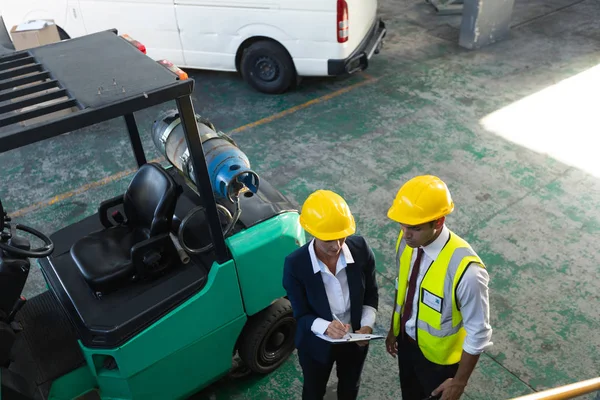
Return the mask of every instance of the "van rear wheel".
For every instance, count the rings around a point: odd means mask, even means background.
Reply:
[[[264,310],[249,319],[239,339],[239,355],[249,369],[256,373],[267,374],[278,368],[291,355],[295,348],[295,338],[296,322],[293,316],[291,304],[288,299],[279,299]]]
[[[71,39],[71,38],[63,28],[57,25],[57,27],[56,25],[59,34],[59,38],[62,42],[62,40]]]
[[[248,83],[255,89],[261,92],[269,94],[281,94],[288,90],[296,80],[296,71],[292,59],[286,50],[279,44],[275,42],[266,40],[262,40],[254,43],[244,50],[242,57],[240,69],[244,80]]]

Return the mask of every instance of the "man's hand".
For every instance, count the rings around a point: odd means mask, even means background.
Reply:
[[[441,400],[458,400],[463,393],[466,386],[467,385],[452,378],[450,378],[445,381],[437,388],[432,392],[432,396],[436,396],[442,393]]]
[[[371,327],[367,326],[363,326],[358,330],[354,333],[363,334],[372,334],[373,330]],[[358,345],[362,347],[363,346],[365,346],[370,342],[367,340],[363,341],[354,342]]]
[[[480,356],[478,355],[472,355],[463,350],[458,370],[454,378],[450,378],[445,381],[431,393],[435,396],[441,394],[441,400],[458,400],[462,395],[473,370]]]
[[[345,325],[336,320],[333,320],[329,325],[326,331],[325,332],[326,335],[334,339],[340,339],[349,331],[351,327],[347,324]]]
[[[387,352],[395,358],[397,353],[398,353],[398,345],[396,337],[394,334],[393,329],[390,329],[387,336],[386,341],[386,348]]]

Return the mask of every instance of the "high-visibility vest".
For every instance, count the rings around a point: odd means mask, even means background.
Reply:
[[[442,365],[451,365],[460,361],[462,354],[462,345],[466,336],[459,305],[456,298],[456,289],[467,267],[473,263],[480,267],[485,268],[484,264],[468,243],[451,231],[450,237],[437,258],[429,268],[417,293],[419,297],[418,307],[412,311],[417,313],[416,338],[418,345],[426,358],[431,362]],[[396,337],[400,334],[400,323],[408,286],[410,266],[413,249],[406,245],[401,231],[396,244],[396,261],[398,269],[397,294],[396,305],[393,316],[393,323],[394,333]]]

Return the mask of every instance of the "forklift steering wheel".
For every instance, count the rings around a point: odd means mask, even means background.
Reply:
[[[16,224],[14,227],[14,231],[19,230],[27,232],[40,239],[45,243],[45,246],[39,248],[28,250],[20,249],[20,248],[9,245],[1,240],[0,241],[0,248],[8,253],[18,255],[25,257],[34,258],[43,258],[49,256],[53,252],[54,248],[54,244],[51,239],[42,233],[33,228],[24,225]]]
[[[215,246],[212,242],[201,248],[193,249],[186,245],[184,238],[184,231],[190,219],[198,212],[206,212],[206,208],[203,206],[197,206],[188,213],[181,223],[178,230],[178,239],[182,248],[187,252],[191,254],[200,254],[210,250]],[[223,232],[223,236],[227,236],[232,229],[239,218],[240,214],[239,200],[236,204],[236,212],[233,216],[227,208],[220,204],[216,203],[217,210],[222,212],[227,221],[227,226]]]

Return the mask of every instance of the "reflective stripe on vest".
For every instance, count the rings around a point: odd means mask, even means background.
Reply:
[[[435,363],[446,365],[458,362],[462,353],[462,344],[466,333],[463,327],[462,318],[455,297],[456,288],[467,266],[472,263],[476,263],[485,268],[481,260],[465,241],[450,231],[450,238],[435,261],[430,266],[423,279],[420,289],[417,293],[419,297],[418,307],[413,311],[417,313],[417,341],[426,358]],[[400,321],[407,290],[409,272],[412,260],[413,249],[406,245],[401,232],[396,246],[396,263],[398,270],[398,279],[396,285],[398,292],[393,319],[394,332],[397,337],[400,332]],[[426,290],[429,297],[440,299],[440,312],[429,306],[422,300]]]

